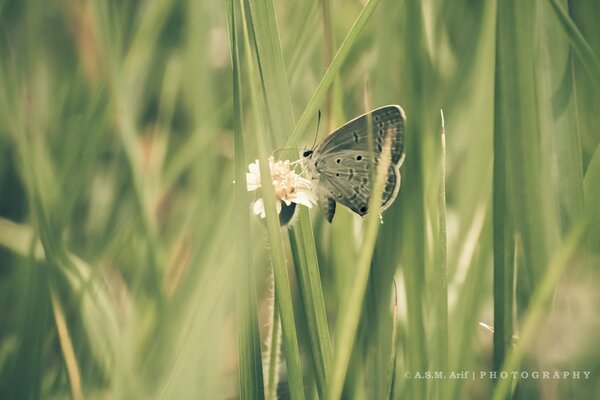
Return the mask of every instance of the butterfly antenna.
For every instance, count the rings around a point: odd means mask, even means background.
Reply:
[[[320,124],[321,116],[321,111],[319,110],[318,109],[317,127],[313,144],[311,147],[311,150],[314,150],[317,141]]]

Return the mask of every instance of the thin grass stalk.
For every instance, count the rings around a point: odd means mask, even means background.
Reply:
[[[80,400],[84,398],[82,386],[81,376],[73,345],[63,310],[57,295],[55,285],[50,285],[50,296],[55,324],[61,348],[69,383],[71,399]]]
[[[323,29],[324,33],[324,39],[323,43],[324,51],[323,55],[324,61],[324,68],[327,68],[331,63],[333,59],[333,49],[335,45],[333,29],[331,6],[331,0],[321,0],[319,1],[321,8]],[[332,110],[333,92],[332,87],[329,87],[326,94],[325,98],[324,113],[330,117]],[[332,128],[330,127],[331,118],[326,118],[324,127],[326,132],[330,132]]]
[[[302,135],[308,127],[313,116],[317,114],[318,109],[326,95],[328,90],[347,58],[352,48],[357,41],[363,29],[379,4],[380,0],[369,0],[354,23],[341,45],[318,85],[314,93],[288,139],[285,146],[286,148],[296,146],[300,140]]]
[[[450,332],[463,332],[455,342],[456,353],[451,359],[450,370],[463,370],[473,364],[473,354],[476,350],[472,345],[475,341],[477,332],[473,329],[477,324],[482,309],[488,294],[487,290],[482,290],[481,283],[488,275],[490,255],[492,255],[492,227],[491,208],[488,200],[480,202],[468,233],[465,238],[462,253],[459,259],[460,264],[468,263],[468,274],[461,288],[451,320],[461,319],[455,321],[457,327]],[[464,380],[454,380],[448,393],[448,398],[453,399],[465,398],[468,382]],[[488,167],[490,177],[492,167]],[[462,319],[458,311],[462,312]]]
[[[387,384],[388,394],[387,398],[391,400],[395,399],[394,394],[396,381],[397,363],[397,355],[398,351],[397,347],[398,329],[398,319],[397,288],[396,283],[394,279],[394,292],[392,312],[392,320],[391,341],[389,362],[388,367]]]
[[[272,286],[272,292],[271,297],[269,300],[271,305],[269,327],[269,334],[267,344],[266,359],[267,365],[266,369],[267,373],[265,382],[266,392],[265,398],[268,400],[277,400],[277,389],[279,382],[279,371],[281,344],[281,321],[275,303],[275,296],[274,289]]]
[[[447,239],[446,216],[446,141],[444,115],[442,110],[440,110],[441,117],[440,154],[440,180],[438,200],[438,234],[437,259],[434,283],[435,302],[436,328],[435,336],[437,341],[436,360],[435,370],[443,372],[444,376],[448,376],[448,285],[447,278],[448,274],[447,263]],[[446,393],[448,393],[446,380],[440,380],[435,382],[437,385],[437,398],[444,398]]]

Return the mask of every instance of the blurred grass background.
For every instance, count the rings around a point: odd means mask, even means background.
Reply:
[[[594,1],[530,0],[526,1],[406,0],[263,2],[252,1],[20,1],[0,0],[0,399],[65,398],[322,398],[375,399],[600,398],[599,296],[600,210],[600,27],[600,5]],[[317,110],[323,113],[320,137],[366,110],[387,104],[401,104],[408,116],[401,192],[379,226],[374,214],[362,220],[341,207],[330,226],[319,210],[299,209],[293,227],[280,229],[275,215],[269,213],[266,224],[250,215],[244,180],[248,163],[279,150],[292,159],[313,141]],[[476,379],[418,379],[418,373],[468,371],[475,371]],[[580,379],[532,379],[531,371],[581,371]],[[529,371],[529,378],[490,380],[493,370]],[[444,111],[446,145],[442,147],[440,108]]]

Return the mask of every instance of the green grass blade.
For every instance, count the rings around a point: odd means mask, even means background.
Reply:
[[[560,235],[568,231],[572,223],[583,212],[583,165],[579,123],[578,123],[576,95],[578,89],[574,77],[574,58],[571,52],[567,38],[557,29],[552,10],[548,4],[541,3],[539,9],[540,20],[538,34],[539,39],[538,54],[536,60],[537,94],[540,126],[540,145],[542,149],[542,160],[551,170],[549,182],[553,195],[550,201],[555,203],[552,207],[557,210]]]
[[[289,233],[291,249],[294,256],[294,264],[298,279],[298,284],[305,308],[311,307],[305,311],[308,324],[308,330],[310,338],[311,352],[316,369],[315,374],[319,396],[325,399],[327,388],[328,376],[331,360],[331,347],[321,283],[318,266],[314,240],[310,226],[310,221],[307,209],[300,209],[299,214],[299,219],[296,223],[301,227],[297,229],[291,229]]]
[[[355,276],[351,286],[348,299],[344,304],[341,319],[338,324],[335,347],[333,369],[331,375],[331,383],[327,398],[333,400],[341,398],[343,387],[356,337],[361,314],[362,306],[367,286],[371,264],[371,260],[375,246],[379,224],[379,217],[378,213],[371,211],[366,218],[364,236],[361,249],[355,267]],[[387,136],[383,148],[375,176],[375,180],[371,191],[372,195],[368,206],[370,210],[377,210],[381,201],[385,181],[390,161],[391,137]]]
[[[531,334],[527,315],[535,315],[539,318],[548,306],[545,300],[531,297],[547,291],[543,296],[550,296],[553,288],[539,285],[549,285],[547,277],[555,272],[542,269],[550,264],[549,250],[558,246],[562,233],[570,231],[574,221],[580,218],[582,207],[582,168],[571,62],[566,41],[557,36],[544,3],[499,2],[497,12],[497,30],[494,147],[494,208],[495,252],[494,297],[495,305],[494,368],[514,368],[522,354],[522,343],[515,351],[519,356],[512,353],[513,287],[512,263],[517,267],[517,315],[526,315],[520,335]],[[506,397],[510,382],[498,382],[497,398]],[[534,38],[539,38],[536,48]]]
[[[277,400],[277,389],[279,381],[281,340],[281,322],[278,311],[276,307],[274,288],[271,288],[272,291],[270,301],[271,306],[270,313],[270,319],[267,324],[269,328],[269,332],[267,340],[267,349],[265,357],[267,365],[266,372],[265,390],[266,394],[265,398],[268,400]]]
[[[513,302],[514,298],[513,287],[514,268],[513,261],[514,257],[513,214],[510,205],[508,182],[509,174],[507,170],[509,162],[507,128],[504,128],[504,120],[498,117],[494,118],[494,156],[493,179],[493,240],[494,246],[493,250],[494,320],[494,347],[493,364],[496,371],[500,369],[512,342],[513,328]],[[496,82],[501,79],[500,74],[502,70],[497,64],[501,61],[498,54],[500,47],[499,40],[499,25],[505,21],[497,20],[496,57]],[[496,83],[495,108],[500,108],[500,100],[503,95],[500,85]],[[505,63],[509,63],[508,59]]]
[[[275,298],[282,324],[283,342],[283,349],[287,364],[291,399],[304,399],[304,391],[297,337],[289,279],[287,269],[279,220],[276,210],[274,196],[265,195],[263,198],[266,211],[267,232],[269,237],[270,248],[275,287]],[[273,189],[267,160],[268,150],[264,139],[259,139],[259,148],[261,164],[261,180],[263,184],[263,193],[272,193]]]
[[[573,21],[565,9],[564,4],[559,1],[561,0],[548,0],[556,17],[565,33],[575,52],[587,71],[590,77],[594,82],[597,87],[600,87],[600,59],[590,46]]]
[[[494,300],[497,313],[495,320],[495,367],[499,368],[512,342],[512,285],[513,241],[518,239],[522,246],[522,263],[519,258],[519,283],[517,287],[518,312],[525,309],[547,262],[550,243],[555,232],[551,208],[553,197],[548,181],[547,170],[540,145],[540,131],[538,126],[534,75],[534,32],[538,22],[533,4],[507,1],[497,3],[497,35],[495,93],[494,161],[495,165],[494,182],[495,266],[495,283]]]
[[[271,129],[277,136],[275,142],[279,144],[283,143],[283,137],[293,130],[294,122],[290,90],[278,33],[278,29],[272,2],[262,2],[250,1],[250,7],[252,11],[253,32],[256,40],[257,60],[261,73],[261,79],[263,94]],[[315,246],[308,211],[302,208],[296,211],[300,214],[299,221],[293,226],[290,235],[293,240],[292,246],[296,243],[297,259],[302,261],[294,267],[300,277],[298,281],[308,323],[309,341],[312,349],[311,354],[316,367],[315,371],[317,387],[322,398],[325,394],[327,386],[327,376],[331,355],[331,348],[322,290],[319,276],[319,272]]]
[[[397,358],[398,354],[397,341],[398,343],[398,315],[397,292],[397,287],[394,282],[394,302],[392,310],[392,321],[391,340],[390,353],[387,378],[388,398],[390,400],[395,399],[394,395],[396,383]]]
[[[227,5],[232,66],[233,88],[235,171],[235,191],[238,234],[236,240],[236,264],[240,271],[236,308],[238,352],[239,384],[239,397],[245,399],[264,399],[262,360],[260,346],[260,338],[257,319],[258,317],[254,270],[252,262],[252,250],[248,239],[251,235],[248,210],[249,198],[246,188],[246,163],[243,123],[241,119],[243,113],[241,77],[239,67],[239,58],[240,49],[238,45],[237,20],[235,16],[233,0],[229,0]]]
[[[275,204],[276,197],[269,195],[274,192],[269,166],[268,157],[271,152],[269,142],[269,131],[266,124],[264,99],[260,96],[264,94],[256,80],[257,74],[254,66],[255,62],[260,65],[260,60],[252,59],[252,54],[250,50],[249,26],[245,25],[244,35],[247,73],[250,86],[250,93],[252,100],[256,127],[260,166],[260,172],[264,205],[266,213],[266,224],[270,247],[270,251],[274,280],[276,305],[282,323],[283,349],[288,371],[290,393],[291,399],[304,399],[304,389],[297,335],[295,324],[290,285],[287,269],[281,230]],[[253,22],[252,18],[246,14],[245,23]]]
[[[432,366],[434,370],[443,372],[445,376],[448,374],[448,286],[447,249],[446,198],[446,141],[444,116],[443,111],[440,111],[441,116],[440,169],[440,180],[438,200],[438,238],[435,270],[434,287],[435,326],[436,338],[435,350],[436,358]],[[449,392],[446,387],[448,382],[444,380],[437,382],[437,392],[434,390],[438,398],[444,398],[444,394]]]
[[[600,147],[598,145],[590,162],[584,179],[585,199],[585,203],[586,207],[593,209],[595,208],[597,212],[588,212],[590,218],[588,240],[589,249],[597,254],[600,250],[600,212],[597,211],[598,210],[597,205],[600,204],[600,190],[598,184],[600,181]]]
[[[426,179],[428,162],[435,162],[427,157],[427,141],[436,136],[429,136],[428,132],[439,132],[439,128],[433,123],[437,118],[437,113],[440,107],[430,107],[432,99],[428,95],[427,88],[434,84],[435,75],[431,73],[431,60],[427,52],[423,11],[421,2],[415,0],[405,1],[405,7],[400,11],[406,15],[403,33],[403,65],[407,74],[412,78],[406,82],[406,110],[408,122],[406,132],[406,159],[403,165],[403,185],[399,198],[403,205],[400,210],[403,225],[402,260],[407,311],[407,328],[406,339],[408,343],[406,351],[406,369],[411,373],[427,370],[429,361],[429,343],[427,337],[425,310],[428,305],[426,272],[430,266],[427,249],[427,222],[426,218],[429,213],[427,206]],[[429,382],[422,380],[403,380],[410,398],[427,398]],[[438,196],[438,185],[433,185],[431,194],[435,200]]]
[[[551,262],[545,270],[544,275],[532,296],[531,303],[523,318],[519,336],[519,345],[514,347],[502,365],[501,370],[506,371],[514,371],[518,370],[525,351],[532,345],[538,333],[539,327],[548,304],[552,298],[553,294],[560,279],[578,250],[583,243],[588,222],[583,218],[576,222],[562,244],[551,258]],[[493,400],[500,400],[510,397],[511,379],[499,379],[493,394]]]
[[[245,0],[249,5],[252,15],[254,37],[256,41],[257,57],[267,115],[270,129],[275,135],[275,149],[284,143],[284,139],[292,129],[294,119],[288,79],[279,36],[273,1],[265,1]]]

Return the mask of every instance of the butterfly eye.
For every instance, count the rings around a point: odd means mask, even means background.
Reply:
[[[303,152],[303,157],[309,157],[313,154],[313,150],[307,150]]]
[[[357,161],[361,161],[362,159],[362,155],[357,155],[356,158]]]

